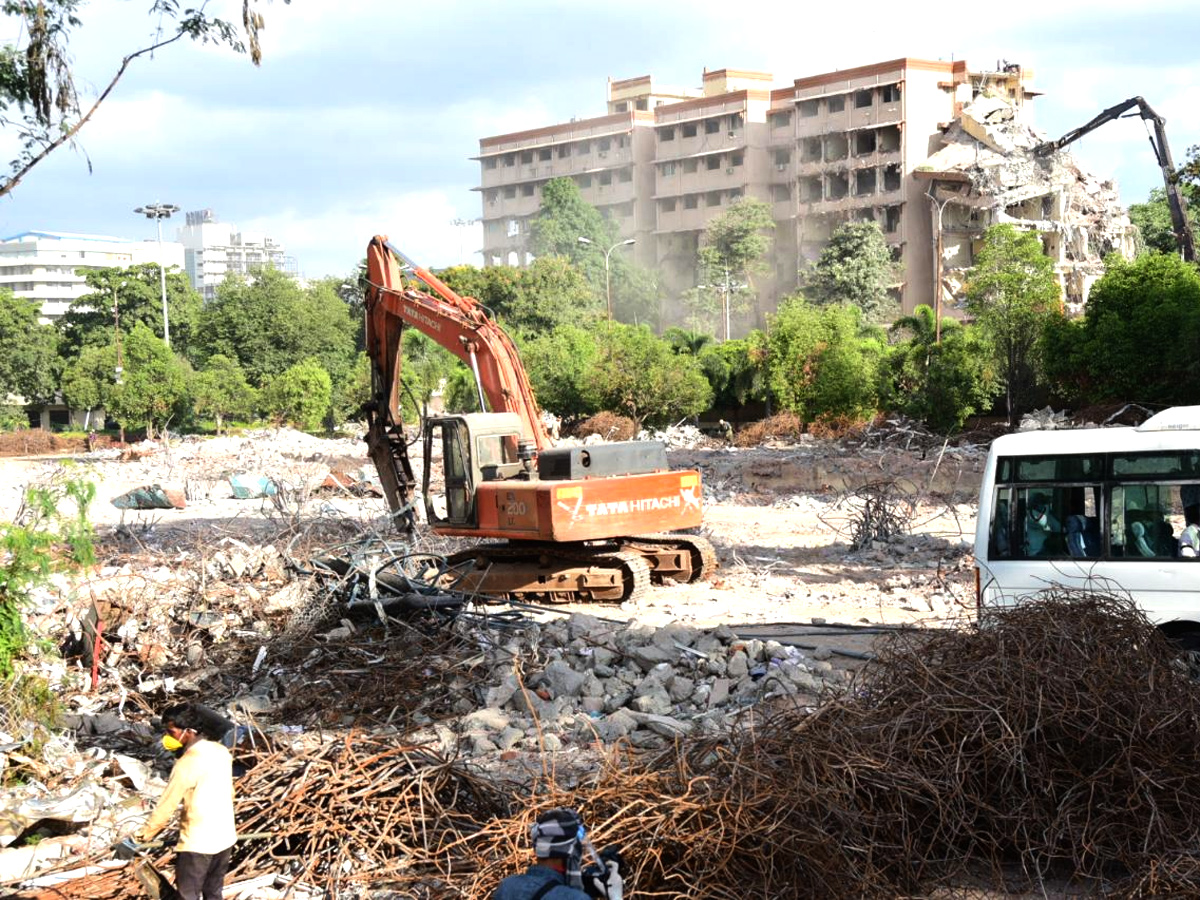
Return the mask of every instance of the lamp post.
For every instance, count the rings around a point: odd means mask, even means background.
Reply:
[[[482,221],[481,217],[468,219],[454,218],[451,224],[455,226],[459,231],[460,262],[465,265],[470,262],[465,253],[464,240],[464,233],[467,228]],[[473,256],[475,251],[470,255]]]
[[[946,206],[953,198],[949,197],[939,202],[935,195],[937,182],[933,181],[926,195],[931,202],[934,215],[935,238],[934,245],[934,274],[935,280],[934,295],[935,344],[940,345],[940,340],[943,293],[943,270],[944,260],[943,237],[943,213]]]
[[[610,270],[610,255],[617,247],[632,245],[637,241],[632,238],[614,243],[605,253],[606,299],[607,313],[609,320],[613,319],[613,313],[611,293]],[[580,236],[577,240],[581,243],[589,245],[594,245],[593,241],[585,237]]]
[[[730,296],[732,289],[742,289],[748,286],[741,283],[731,283],[729,267],[724,266],[724,283],[715,285],[700,284],[695,287],[702,289],[716,289],[721,295],[721,317],[723,328],[723,340],[727,342],[730,338],[731,325],[730,320]]]
[[[162,241],[162,220],[169,217],[175,212],[179,211],[179,207],[171,204],[156,203],[137,208],[133,211],[156,221],[159,253],[159,259],[163,323],[164,328],[163,335],[164,342],[169,348],[170,344],[168,307],[165,277],[165,266],[163,262]]]

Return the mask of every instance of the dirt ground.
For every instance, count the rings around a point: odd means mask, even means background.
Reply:
[[[657,587],[637,603],[560,605],[550,615],[584,611],[609,618],[659,626],[675,620],[703,628],[725,624],[747,633],[829,650],[837,667],[857,668],[884,626],[945,627],[960,623],[974,611],[972,548],[976,491],[985,453],[983,448],[913,448],[806,442],[745,450],[713,444],[668,452],[673,467],[701,469],[705,487],[705,522],[701,530],[717,547],[720,569],[709,582]],[[383,500],[314,491],[285,502],[234,499],[219,488],[234,471],[262,471],[281,481],[316,483],[327,471],[371,470],[362,440],[324,440],[285,430],[234,438],[182,442],[171,446],[135,445],[135,453],[107,450],[71,457],[13,457],[0,459],[0,515],[14,515],[23,485],[45,477],[66,461],[98,485],[92,516],[107,549],[119,546],[159,555],[166,565],[175,553],[224,541],[266,542],[302,518],[341,519],[386,533]],[[852,552],[849,544],[861,503],[853,492],[886,482],[898,487],[910,533]],[[112,498],[148,483],[179,486],[189,494],[186,508],[129,513],[112,507]]]

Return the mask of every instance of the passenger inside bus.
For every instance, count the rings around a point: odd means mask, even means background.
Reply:
[[[1180,558],[1200,558],[1200,485],[1191,484],[1181,486],[1181,500],[1183,507],[1185,526],[1181,532],[1178,543],[1178,550]]]
[[[1025,522],[1025,532],[1026,552],[1028,556],[1038,556],[1050,554],[1054,549],[1050,544],[1051,536],[1063,533],[1062,525],[1050,510],[1048,497],[1043,493],[1036,493],[1030,498],[1028,511]]]

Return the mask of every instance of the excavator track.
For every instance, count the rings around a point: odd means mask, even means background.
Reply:
[[[534,602],[599,602],[618,603],[639,599],[650,590],[652,565],[644,554],[607,544],[594,546],[567,546],[537,542],[480,545],[447,557],[447,565],[457,579],[446,587],[469,594],[475,593],[498,599]]]
[[[718,567],[715,549],[707,539],[696,535],[672,533],[654,533],[616,540],[622,551],[638,553],[646,558],[650,565],[652,583],[661,584],[667,577],[679,583],[692,583],[710,578]]]

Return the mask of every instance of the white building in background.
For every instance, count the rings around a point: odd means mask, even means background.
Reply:
[[[201,293],[205,301],[214,300],[216,288],[230,273],[242,276],[250,275],[254,269],[267,265],[292,275],[297,273],[296,260],[286,255],[283,244],[262,234],[238,231],[234,224],[219,222],[215,213],[210,209],[186,212],[186,225],[177,230],[177,238],[184,249],[184,267],[194,288]]]
[[[178,243],[165,241],[160,245],[156,240],[140,241],[117,237],[64,232],[28,231],[0,240],[0,288],[10,288],[15,296],[30,299],[39,304],[43,321],[58,319],[73,301],[90,292],[85,280],[85,271],[106,268],[124,268],[142,263],[163,264],[168,268],[184,266],[184,247]]]

